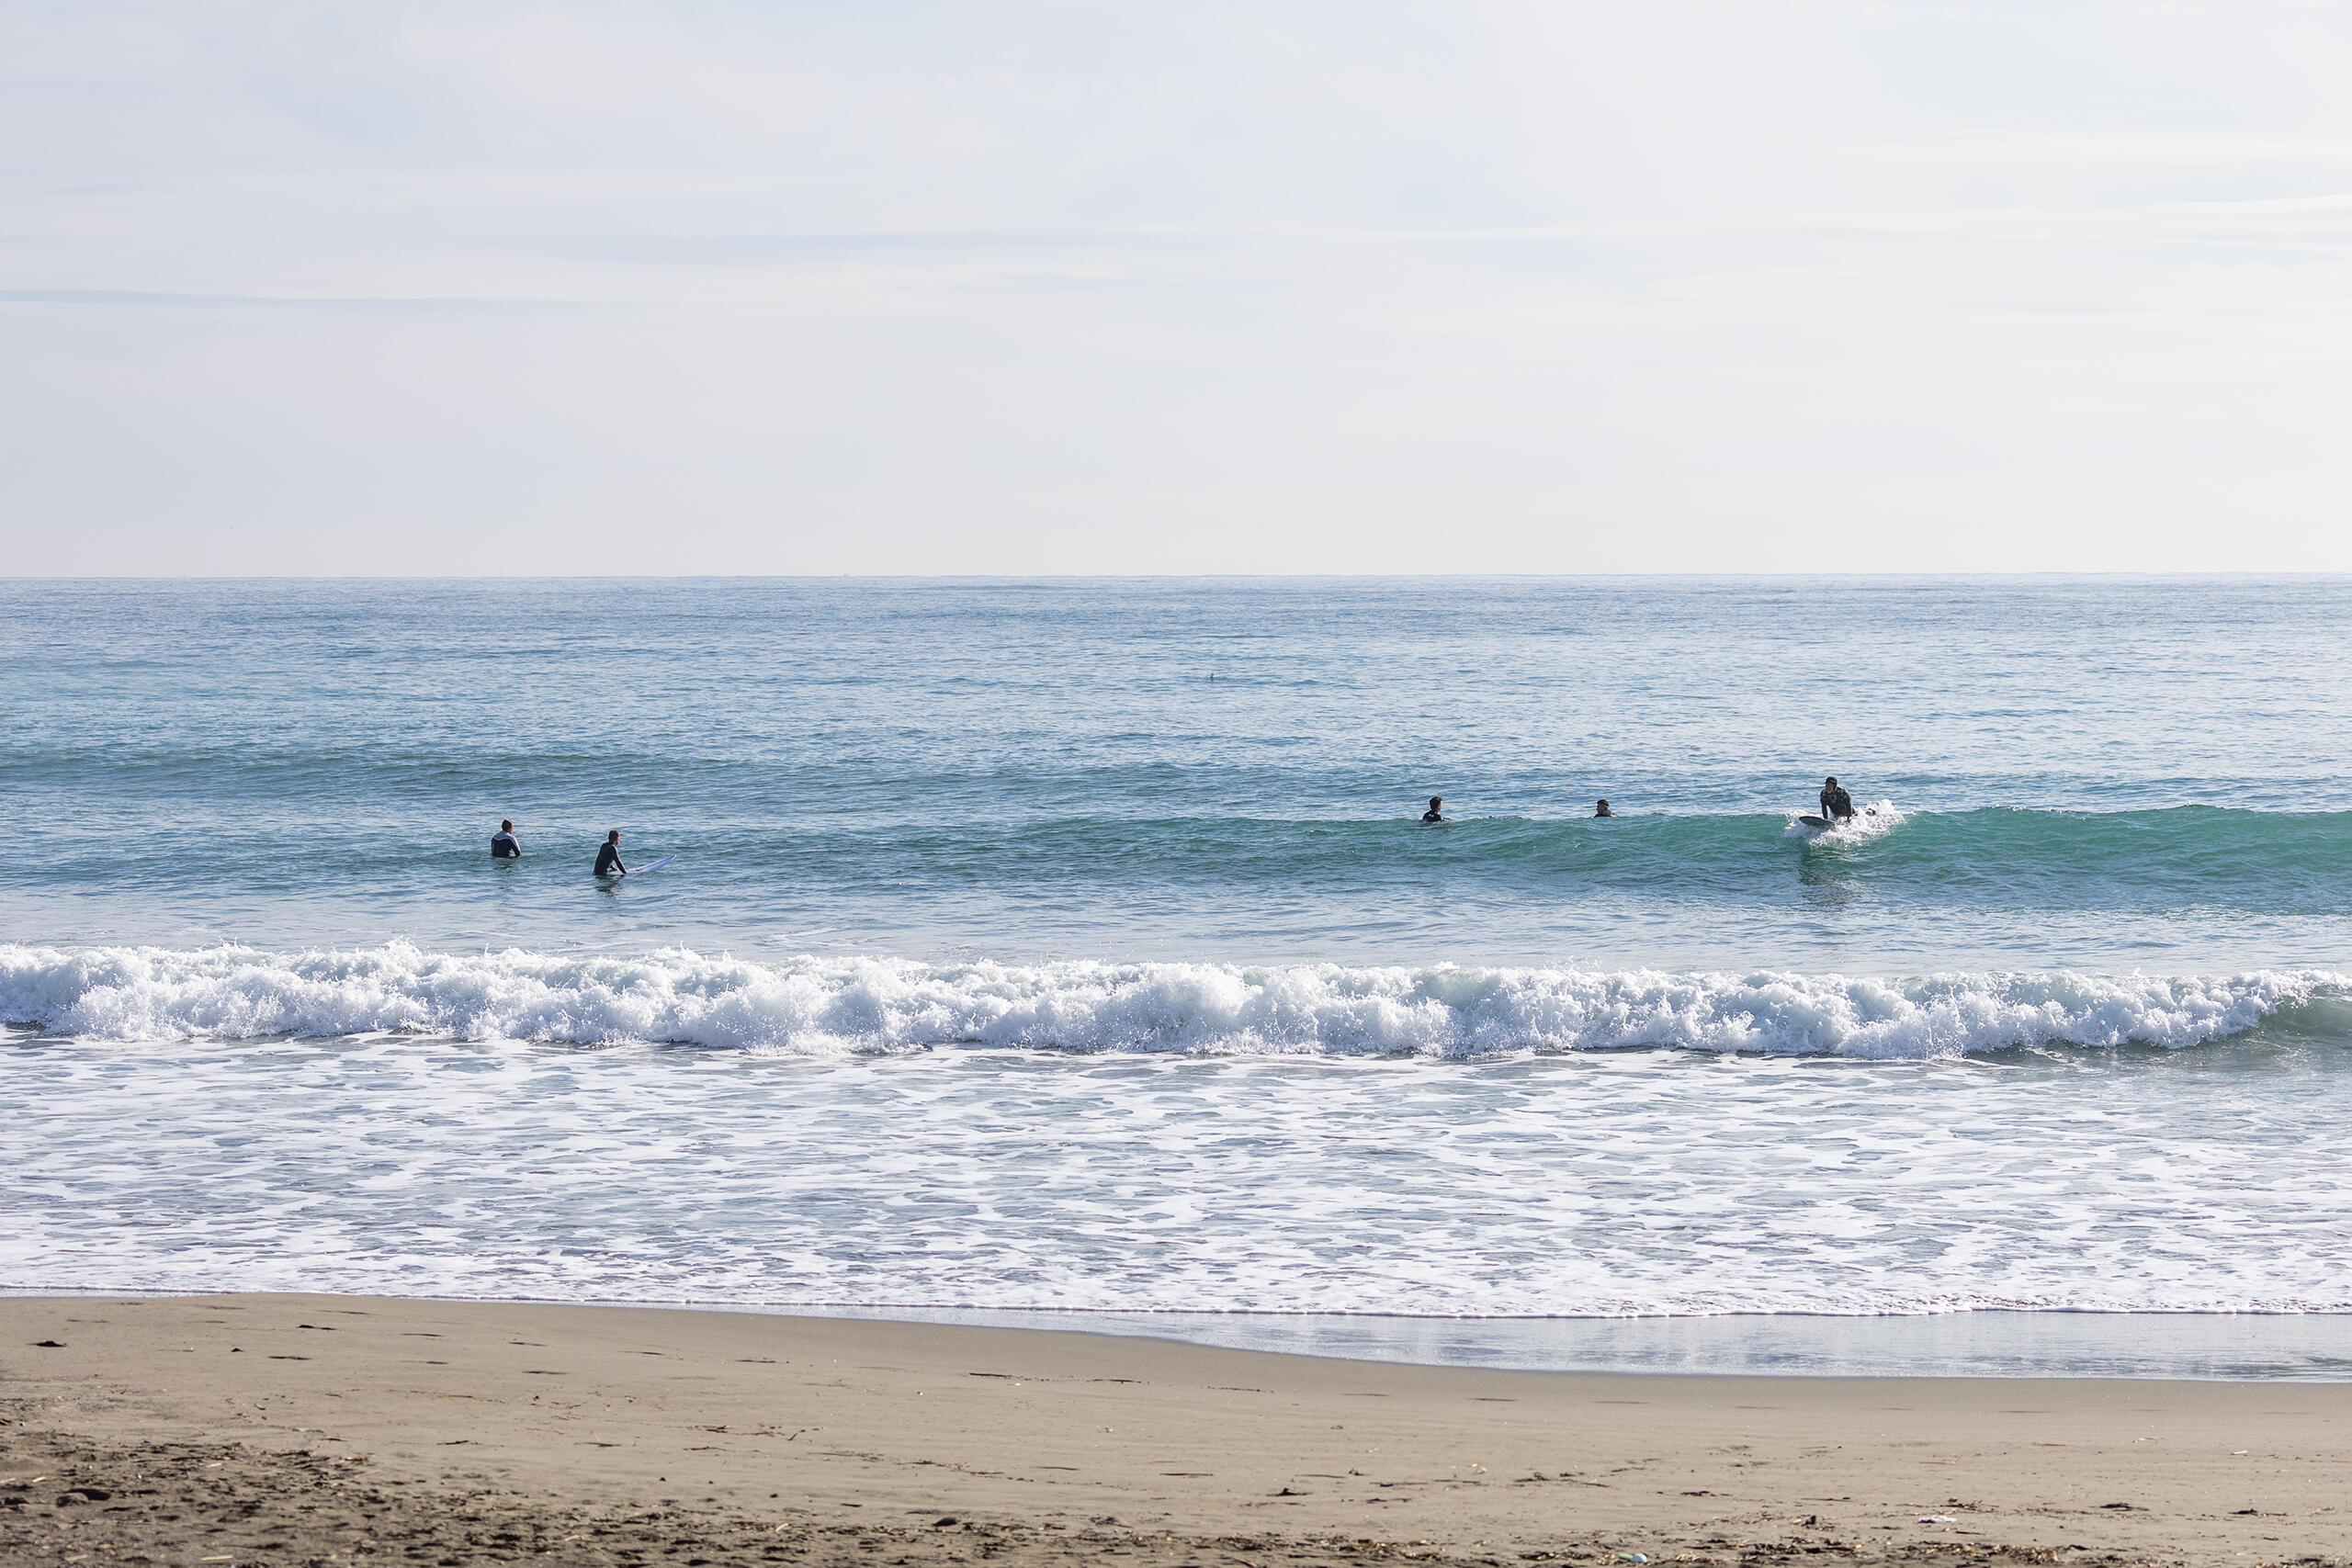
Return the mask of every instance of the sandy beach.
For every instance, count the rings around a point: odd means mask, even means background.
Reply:
[[[887,1554],[894,1561],[1122,1555],[1190,1562],[1418,1553],[1499,1562],[1808,1558],[2260,1562],[2352,1556],[2352,1386],[2275,1383],[1612,1376],[1439,1369],[1233,1351],[1109,1336],[728,1313],[288,1295],[0,1300],[0,1541],[11,1561],[304,1561],[379,1551],[453,1562],[516,1554],[591,1562],[691,1553],[709,1562]]]

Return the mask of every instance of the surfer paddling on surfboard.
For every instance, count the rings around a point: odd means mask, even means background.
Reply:
[[[618,847],[621,835],[617,829],[608,830],[607,840],[599,849],[594,864],[594,874],[600,877],[628,874],[621,861]]]

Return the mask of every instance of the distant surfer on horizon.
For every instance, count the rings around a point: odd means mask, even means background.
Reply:
[[[1442,814],[1442,797],[1433,796],[1430,798],[1429,808],[1419,819],[1425,824],[1443,823],[1450,820]]]
[[[1831,824],[1850,819],[1856,815],[1849,793],[1839,784],[1838,779],[1833,775],[1827,777],[1819,796],[1822,817]]]
[[[1594,818],[1612,818],[1616,815],[1611,808],[1609,801],[1605,797],[1597,801],[1596,809],[1593,814]]]
[[[491,853],[492,858],[504,860],[522,858],[519,843],[514,833],[514,822],[510,819],[503,819],[500,829],[491,840]]]
[[[599,849],[593,874],[597,876],[627,875],[627,868],[621,862],[618,845],[621,836],[618,829],[608,830],[607,840]]]

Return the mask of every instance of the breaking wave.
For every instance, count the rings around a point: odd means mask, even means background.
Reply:
[[[933,964],[889,958],[802,958],[759,963],[673,950],[640,958],[525,953],[432,953],[400,942],[379,948],[283,953],[234,946],[192,951],[120,947],[70,950],[0,944],[0,1020],[50,1032],[120,1042],[352,1036],[407,1032],[451,1038],[594,1045],[650,1042],[818,1055],[964,1046],[1069,1052],[1478,1058],[1514,1053],[1657,1048],[1891,1059],[1947,1057],[2021,1047],[2189,1047],[2245,1033],[2284,1011],[2343,999],[2347,980],[2330,973],[2259,971],[2222,977],[1980,972],[1889,979],[1802,974],[1176,963]]]

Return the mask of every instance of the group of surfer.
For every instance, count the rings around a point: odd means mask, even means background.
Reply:
[[[1832,824],[1851,819],[1856,814],[1851,798],[1834,775],[1827,777],[1819,796],[1823,821]],[[621,834],[613,829],[598,850],[593,874],[600,877],[628,874],[618,849]],[[493,859],[519,859],[523,853],[511,819],[502,819],[500,829],[491,840],[491,853]],[[1443,823],[1453,820],[1442,814],[1443,797],[1433,795],[1419,820],[1425,824]],[[1592,814],[1596,819],[1616,817],[1607,798],[1600,798]]]
[[[1833,775],[1826,778],[1819,797],[1823,822],[1830,824],[1849,820],[1857,814],[1851,797]],[[1419,819],[1425,824],[1443,823],[1453,820],[1442,814],[1442,796],[1430,796],[1428,809]],[[1597,800],[1594,818],[1614,818],[1616,814],[1606,798]]]
[[[1442,814],[1442,797],[1431,796],[1429,803],[1429,809],[1423,813],[1419,820],[1426,824],[1443,823],[1453,820]],[[1604,798],[1597,801],[1593,817],[1598,818],[1611,818],[1616,815],[1611,808],[1608,800]]]
[[[598,877],[626,875],[628,872],[621,860],[618,846],[621,836],[617,829],[611,829],[598,850],[593,874]],[[522,851],[511,819],[502,819],[499,831],[491,839],[491,854],[493,859],[507,860],[521,859]]]

